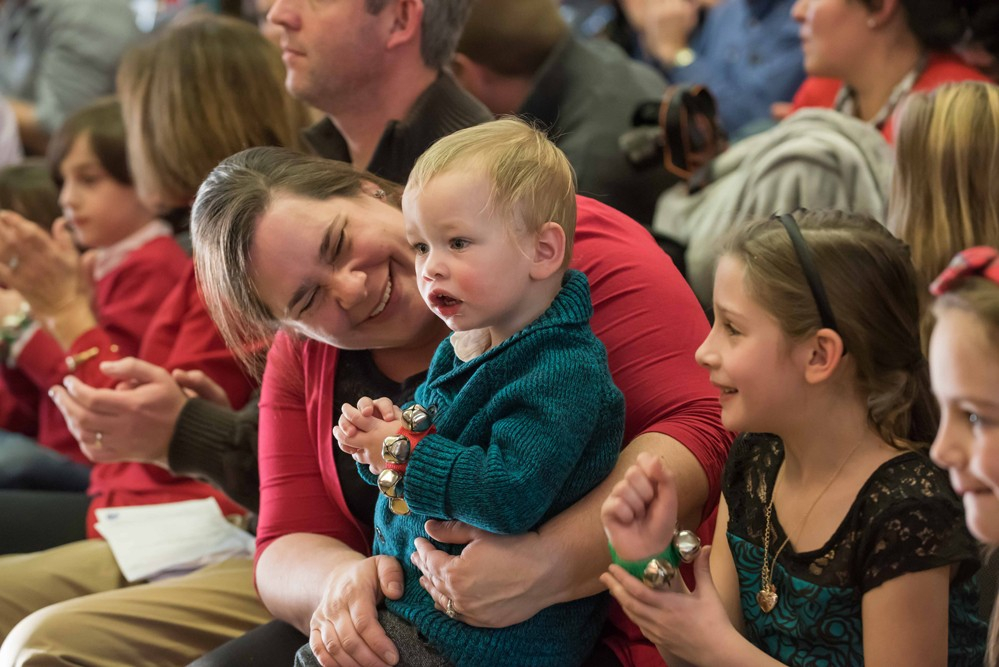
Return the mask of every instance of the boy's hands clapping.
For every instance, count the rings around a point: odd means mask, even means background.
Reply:
[[[368,465],[371,474],[379,474],[385,467],[385,462],[382,456],[382,442],[386,437],[396,434],[402,425],[400,408],[387,398],[372,399],[368,397],[362,397],[356,405],[344,404],[337,424],[333,429],[333,434],[342,451],[350,455],[359,463]]]

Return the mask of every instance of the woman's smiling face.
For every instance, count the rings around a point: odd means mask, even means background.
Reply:
[[[273,317],[283,325],[310,338],[346,349],[404,348],[427,343],[430,337],[442,338],[440,322],[424,304],[416,285],[414,252],[406,240],[401,211],[370,194],[321,200],[278,193],[258,219],[250,251],[250,274],[254,287]]]

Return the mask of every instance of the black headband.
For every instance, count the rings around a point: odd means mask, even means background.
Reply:
[[[813,257],[794,217],[788,213],[775,216],[785,228],[793,246],[811,291],[818,310],[822,326],[833,330],[839,333],[835,318]]]

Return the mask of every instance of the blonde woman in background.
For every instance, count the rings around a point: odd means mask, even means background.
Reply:
[[[999,85],[979,82],[964,82],[944,85],[930,93],[913,93],[901,112],[896,145],[896,162],[887,223],[890,230],[909,245],[919,281],[919,293],[925,300],[929,284],[948,264],[955,253],[965,248],[978,245],[999,246]],[[924,310],[923,341],[927,345],[932,315]]]

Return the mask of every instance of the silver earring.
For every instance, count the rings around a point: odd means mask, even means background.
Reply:
[[[375,192],[374,190],[373,196],[378,199],[384,199],[387,197],[387,193],[382,189],[378,188]]]

